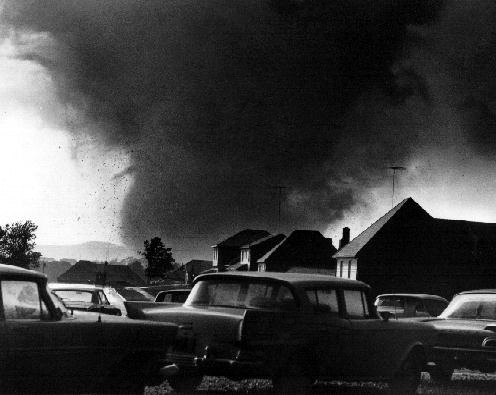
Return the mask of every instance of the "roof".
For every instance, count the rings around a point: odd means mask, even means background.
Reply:
[[[268,257],[272,255],[272,253],[276,250],[284,243],[287,238],[288,237],[284,237],[283,239],[270,250],[267,253],[257,260],[258,263],[263,263]]]
[[[276,235],[269,235],[265,237],[258,239],[250,243],[244,245],[240,248],[249,248],[262,243],[266,241],[270,240],[277,237],[283,237],[284,239],[284,235],[283,234],[280,234]]]
[[[355,257],[358,253],[386,224],[400,210],[405,207],[409,207],[416,210],[421,210],[428,215],[412,198],[405,199],[389,211],[342,248],[333,255],[334,258],[346,258]]]
[[[212,260],[204,260],[194,259],[185,263],[185,266],[188,267],[198,265],[212,265]]]
[[[58,281],[64,283],[88,283],[88,281],[92,283],[96,280],[96,274],[106,272],[106,283],[119,284],[135,286],[145,285],[145,281],[128,265],[117,265],[111,264],[107,265],[86,261],[79,261],[58,277]]]
[[[259,263],[266,263],[267,260],[285,262],[287,267],[298,266],[305,266],[310,262],[318,262],[324,260],[329,259],[329,264],[332,257],[336,250],[332,243],[332,240],[324,237],[319,231],[313,230],[295,230],[289,236],[285,238],[263,256],[256,261]]]
[[[248,264],[240,262],[237,263],[226,267],[226,270],[231,271],[237,271],[248,270]]]
[[[49,283],[48,286],[51,290],[102,290],[105,288],[104,287],[91,284],[87,284],[67,283]]]
[[[247,244],[254,242],[259,239],[264,238],[271,234],[265,230],[258,230],[246,229],[241,231],[212,247],[236,247],[238,248]]]
[[[0,275],[20,275],[32,277],[37,278],[47,278],[45,277],[47,276],[42,273],[33,270],[29,270],[18,266],[12,265],[0,264]]]
[[[336,272],[335,268],[329,268],[309,267],[305,267],[295,266],[290,268],[287,272],[292,273],[304,273],[321,274],[335,276],[335,272]]]
[[[215,273],[200,275],[195,279],[195,283],[201,279],[208,279],[223,278],[227,279],[232,278],[247,278],[284,281],[296,285],[314,285],[321,284],[342,286],[345,285],[351,285],[365,288],[369,288],[368,285],[360,281],[347,279],[326,275],[317,274],[297,273],[264,272],[218,272],[220,273]]]
[[[447,300],[441,296],[428,294],[418,294],[398,293],[394,293],[390,294],[383,294],[377,295],[377,298],[384,297],[407,297],[423,299],[433,299],[447,302]]]

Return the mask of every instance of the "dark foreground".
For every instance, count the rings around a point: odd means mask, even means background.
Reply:
[[[465,371],[456,371],[451,383],[444,385],[437,385],[430,381],[428,374],[424,374],[422,384],[416,394],[424,395],[496,395],[496,374],[482,374]],[[206,377],[196,393],[200,395],[240,394],[273,395],[270,381],[266,380],[246,380],[239,382],[231,381],[226,379],[214,377]],[[384,395],[388,393],[386,385],[367,383],[354,383],[326,382],[324,383],[317,383],[314,387],[312,394],[359,395]],[[145,395],[151,395],[174,394],[172,390],[166,383],[158,387],[147,387]]]

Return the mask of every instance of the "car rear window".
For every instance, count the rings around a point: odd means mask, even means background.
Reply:
[[[404,309],[405,305],[405,299],[401,297],[395,296],[388,296],[384,297],[379,297],[377,300],[376,304],[377,306],[386,307],[392,307]]]
[[[280,310],[291,310],[297,308],[297,303],[291,290],[283,284],[276,282],[266,282],[259,281],[255,282],[241,281],[222,281],[204,280],[198,282],[191,292],[190,296],[186,302],[187,305],[194,305],[213,306]]]
[[[77,290],[52,290],[63,302],[68,308],[87,308],[93,304],[100,304],[98,294],[91,291]]]

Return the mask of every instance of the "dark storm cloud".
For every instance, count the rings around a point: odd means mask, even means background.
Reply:
[[[74,133],[94,133],[108,145],[127,148],[132,160],[133,187],[127,196],[122,220],[124,240],[140,246],[143,239],[158,234],[179,246],[184,237],[206,236],[209,241],[247,226],[273,230],[277,222],[278,186],[282,186],[282,229],[309,228],[322,230],[355,203],[360,188],[365,188],[386,165],[407,159],[418,138],[412,113],[404,108],[412,103],[423,117],[431,97],[425,79],[412,67],[393,66],[419,37],[408,27],[433,23],[442,5],[439,1],[256,1],[193,0],[169,1],[12,1],[5,4],[3,19],[20,31],[48,32],[54,40],[57,51],[32,51],[25,56],[36,59],[52,71],[63,101],[77,108],[81,117],[72,117],[69,124]],[[398,137],[396,125],[406,126]]]

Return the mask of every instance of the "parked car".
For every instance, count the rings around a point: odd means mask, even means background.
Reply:
[[[145,385],[156,385],[164,380],[159,370],[163,367],[167,349],[173,343],[178,327],[173,324],[134,320],[116,316],[90,313],[71,315],[55,297],[51,297],[47,287],[47,280],[44,274],[8,265],[0,265],[0,378],[0,393],[91,393],[95,392],[124,393],[143,393]]]
[[[169,365],[163,369],[171,386],[178,391],[190,392],[199,385],[204,375],[226,376],[232,379],[259,378],[271,378],[277,393],[307,392],[316,379],[363,380],[388,381],[394,392],[403,394],[414,393],[419,383],[421,372],[424,368],[430,340],[434,334],[433,328],[426,324],[377,318],[369,286],[361,282],[314,274],[254,272],[224,272],[197,276],[191,292],[184,305],[179,307],[144,309],[144,316],[151,320],[177,323],[180,327],[178,340],[168,355]]]
[[[155,298],[155,302],[163,302],[183,304],[185,302],[191,291],[191,289],[172,289],[174,290],[160,291]]]
[[[142,289],[153,296],[154,298],[159,292],[173,289],[177,289],[184,288],[185,286],[184,282],[171,282],[173,283],[154,285],[139,287]]]
[[[400,293],[396,294],[383,294],[376,297],[375,305],[379,314],[383,312],[389,312],[394,318],[415,318],[436,317],[443,312],[449,303],[446,299],[436,295],[422,294],[409,294]]]
[[[192,289],[171,289],[166,291],[162,291],[158,293],[154,300],[150,301],[136,300],[128,300],[124,302],[126,313],[129,318],[137,318],[144,319],[145,315],[144,312],[148,309],[160,307],[175,307],[184,303]]]
[[[118,288],[116,291],[127,301],[154,301],[155,297],[140,287],[125,287],[123,288]]]
[[[490,290],[478,290],[463,292],[455,296],[443,313],[437,318],[428,320],[439,332],[433,349],[430,373],[432,378],[439,381],[450,380],[454,369],[465,368],[487,372],[496,372],[496,289]]]
[[[103,287],[90,284],[77,284],[55,283],[50,283],[48,286],[50,290],[60,298],[68,309],[80,310],[113,315],[122,315],[121,307],[117,304],[120,302],[123,306],[124,299],[113,289],[107,287]],[[108,300],[112,298],[113,304]]]

